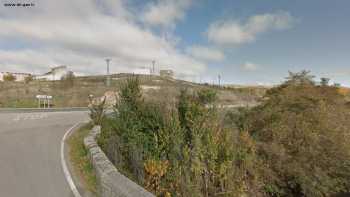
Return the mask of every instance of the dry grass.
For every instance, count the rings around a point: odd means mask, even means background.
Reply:
[[[338,93],[345,95],[349,95],[350,93],[350,88],[340,87],[338,91],[340,92]]]
[[[0,82],[0,107],[37,107],[37,102],[35,96],[39,94],[52,95],[53,97],[53,107],[86,107],[88,104],[88,95],[92,94],[96,97],[100,97],[107,91],[118,91],[125,79],[131,76],[130,74],[117,74],[112,76],[112,82],[110,87],[106,87],[105,82],[105,76],[76,77],[71,87],[67,86],[63,81],[32,81],[27,84],[20,82]],[[204,88],[215,89],[218,93],[218,99],[221,104],[228,104],[255,103],[264,93],[267,88],[241,87],[221,87],[202,84],[198,84],[185,81],[162,78],[158,76],[139,75],[141,85],[152,87],[159,87],[159,89],[147,89],[143,91],[146,99],[158,101],[169,101],[168,99],[174,99],[179,93],[181,88],[186,88],[192,90],[196,90]]]
[[[345,96],[345,98],[349,103],[350,105],[350,88],[346,87],[340,87],[338,90],[338,92],[344,96]]]
[[[73,165],[74,170],[80,178],[80,179],[84,185],[84,187],[92,193],[96,195],[97,193],[97,182],[94,170],[92,165],[88,157],[87,151],[84,146],[83,141],[84,137],[87,136],[92,126],[91,124],[85,124],[76,131],[69,137],[68,142],[69,148],[70,146],[69,153],[69,157]]]

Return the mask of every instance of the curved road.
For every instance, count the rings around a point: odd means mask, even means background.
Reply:
[[[74,197],[64,176],[61,164],[60,151],[60,143],[62,138],[66,131],[76,123],[87,119],[87,112],[37,112],[33,113],[0,113],[0,196],[13,197]]]

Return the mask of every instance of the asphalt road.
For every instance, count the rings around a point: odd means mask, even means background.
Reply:
[[[87,119],[87,112],[36,112],[32,113],[0,113],[0,197],[74,197],[64,176],[61,164],[60,151],[60,146],[61,140],[66,131],[76,123]]]

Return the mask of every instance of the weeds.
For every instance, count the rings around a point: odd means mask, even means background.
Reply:
[[[83,183],[88,190],[94,194],[97,194],[97,182],[93,167],[89,160],[87,151],[84,146],[83,141],[84,137],[86,137],[90,131],[92,127],[92,124],[86,124],[78,129],[78,130],[72,133],[68,140],[69,147],[69,155],[73,165],[74,171],[77,172],[83,182]]]

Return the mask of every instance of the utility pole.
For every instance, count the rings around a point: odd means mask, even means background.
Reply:
[[[218,84],[220,87],[221,83],[221,75],[219,73],[218,78]]]
[[[152,74],[155,74],[155,60],[153,60],[152,63]]]
[[[110,85],[110,77],[109,64],[111,60],[112,59],[106,58],[108,59],[105,59],[107,66],[107,77],[106,84],[108,88]]]

